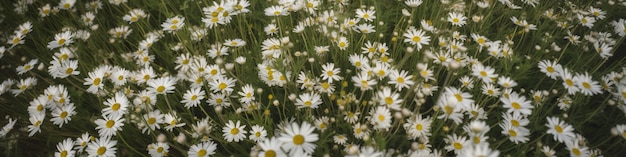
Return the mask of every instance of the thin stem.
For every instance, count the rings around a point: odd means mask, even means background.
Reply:
[[[128,146],[127,148],[129,149],[138,155],[139,155],[146,156],[142,154],[144,153],[141,153],[135,149],[129,144],[127,142],[123,137],[124,136],[118,136],[126,146]],[[120,135],[122,134],[118,131],[117,134]]]

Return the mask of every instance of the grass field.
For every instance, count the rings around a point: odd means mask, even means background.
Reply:
[[[530,0],[447,0],[433,1],[411,0],[258,0],[177,0],[173,1],[77,0],[13,0],[0,2],[0,124],[0,156],[314,156],[619,156],[626,153],[626,32],[626,0],[585,1],[581,0],[548,1]]]

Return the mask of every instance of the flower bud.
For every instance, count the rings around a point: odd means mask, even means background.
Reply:
[[[219,106],[215,106],[214,109],[216,113],[221,113],[221,112],[223,109],[223,107],[218,105]]]
[[[400,112],[395,112],[394,114],[394,118],[398,120],[403,118],[402,113]]]
[[[295,100],[297,96],[296,95],[292,93],[293,94],[291,94],[288,96],[289,100],[294,101]]]
[[[234,68],[234,64],[232,63],[229,63],[225,64],[225,69],[229,71],[230,71]]]
[[[186,136],[182,133],[178,133],[180,134],[176,137],[176,141],[181,144],[184,144],[186,140]]]
[[[166,135],[162,134],[159,134],[157,138],[157,141],[162,143],[166,141]]]

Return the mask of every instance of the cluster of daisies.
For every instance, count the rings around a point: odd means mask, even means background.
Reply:
[[[508,148],[522,146],[538,147],[524,151],[543,155],[600,156],[605,145],[597,145],[588,140],[577,126],[584,125],[571,120],[568,115],[583,111],[573,109],[592,99],[604,99],[607,108],[615,108],[626,114],[626,67],[607,65],[626,35],[626,20],[609,18],[601,6],[624,7],[626,2],[576,4],[572,2],[542,2],[534,0],[464,1],[438,1],[406,0],[397,8],[383,11],[380,5],[367,6],[346,0],[279,0],[260,10],[253,10],[248,0],[225,0],[197,3],[196,14],[188,15],[181,12],[167,12],[165,20],[161,12],[123,0],[92,1],[77,5],[75,0],[62,0],[56,4],[42,4],[31,1],[15,2],[15,14],[27,14],[35,4],[37,19],[28,19],[17,27],[0,48],[0,60],[19,58],[21,65],[1,65],[15,70],[15,76],[1,81],[0,96],[28,100],[28,104],[17,102],[11,109],[27,111],[28,116],[6,115],[8,122],[0,131],[0,138],[17,138],[22,131],[32,138],[47,136],[48,129],[85,129],[85,123],[92,128],[63,138],[56,146],[55,156],[112,156],[135,153],[153,156],[207,156],[233,154],[256,156],[388,156],[395,155],[418,156],[495,156],[514,153]],[[38,29],[37,24],[57,22],[49,19],[71,14],[76,21],[61,28]],[[43,45],[46,57],[24,55],[19,52],[30,45]],[[612,124],[613,128],[605,132],[626,139],[626,124]],[[55,34],[44,41],[29,36],[31,32],[52,30]],[[139,133],[149,141],[138,147],[129,132]],[[432,17],[419,15],[429,5],[445,8],[433,10]],[[568,59],[588,58],[585,67]],[[512,16],[495,15],[503,11],[520,13]],[[492,28],[494,17],[500,17],[497,28]],[[526,40],[535,35],[544,37],[532,42]],[[536,17],[523,14],[524,10],[536,12]],[[397,15],[396,21],[386,21],[390,14]],[[113,11],[121,16],[108,16],[106,11]],[[554,8],[549,5],[559,3],[564,7]],[[602,114],[599,108],[592,114]],[[13,130],[16,125],[25,127]],[[495,33],[491,29],[503,31]]]

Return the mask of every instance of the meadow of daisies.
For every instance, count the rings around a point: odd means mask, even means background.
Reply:
[[[0,2],[0,127],[0,153],[4,156],[285,156],[615,156],[626,153],[626,48],[623,43],[626,35],[626,1],[622,0],[472,0],[388,0],[145,0],[14,0]]]

